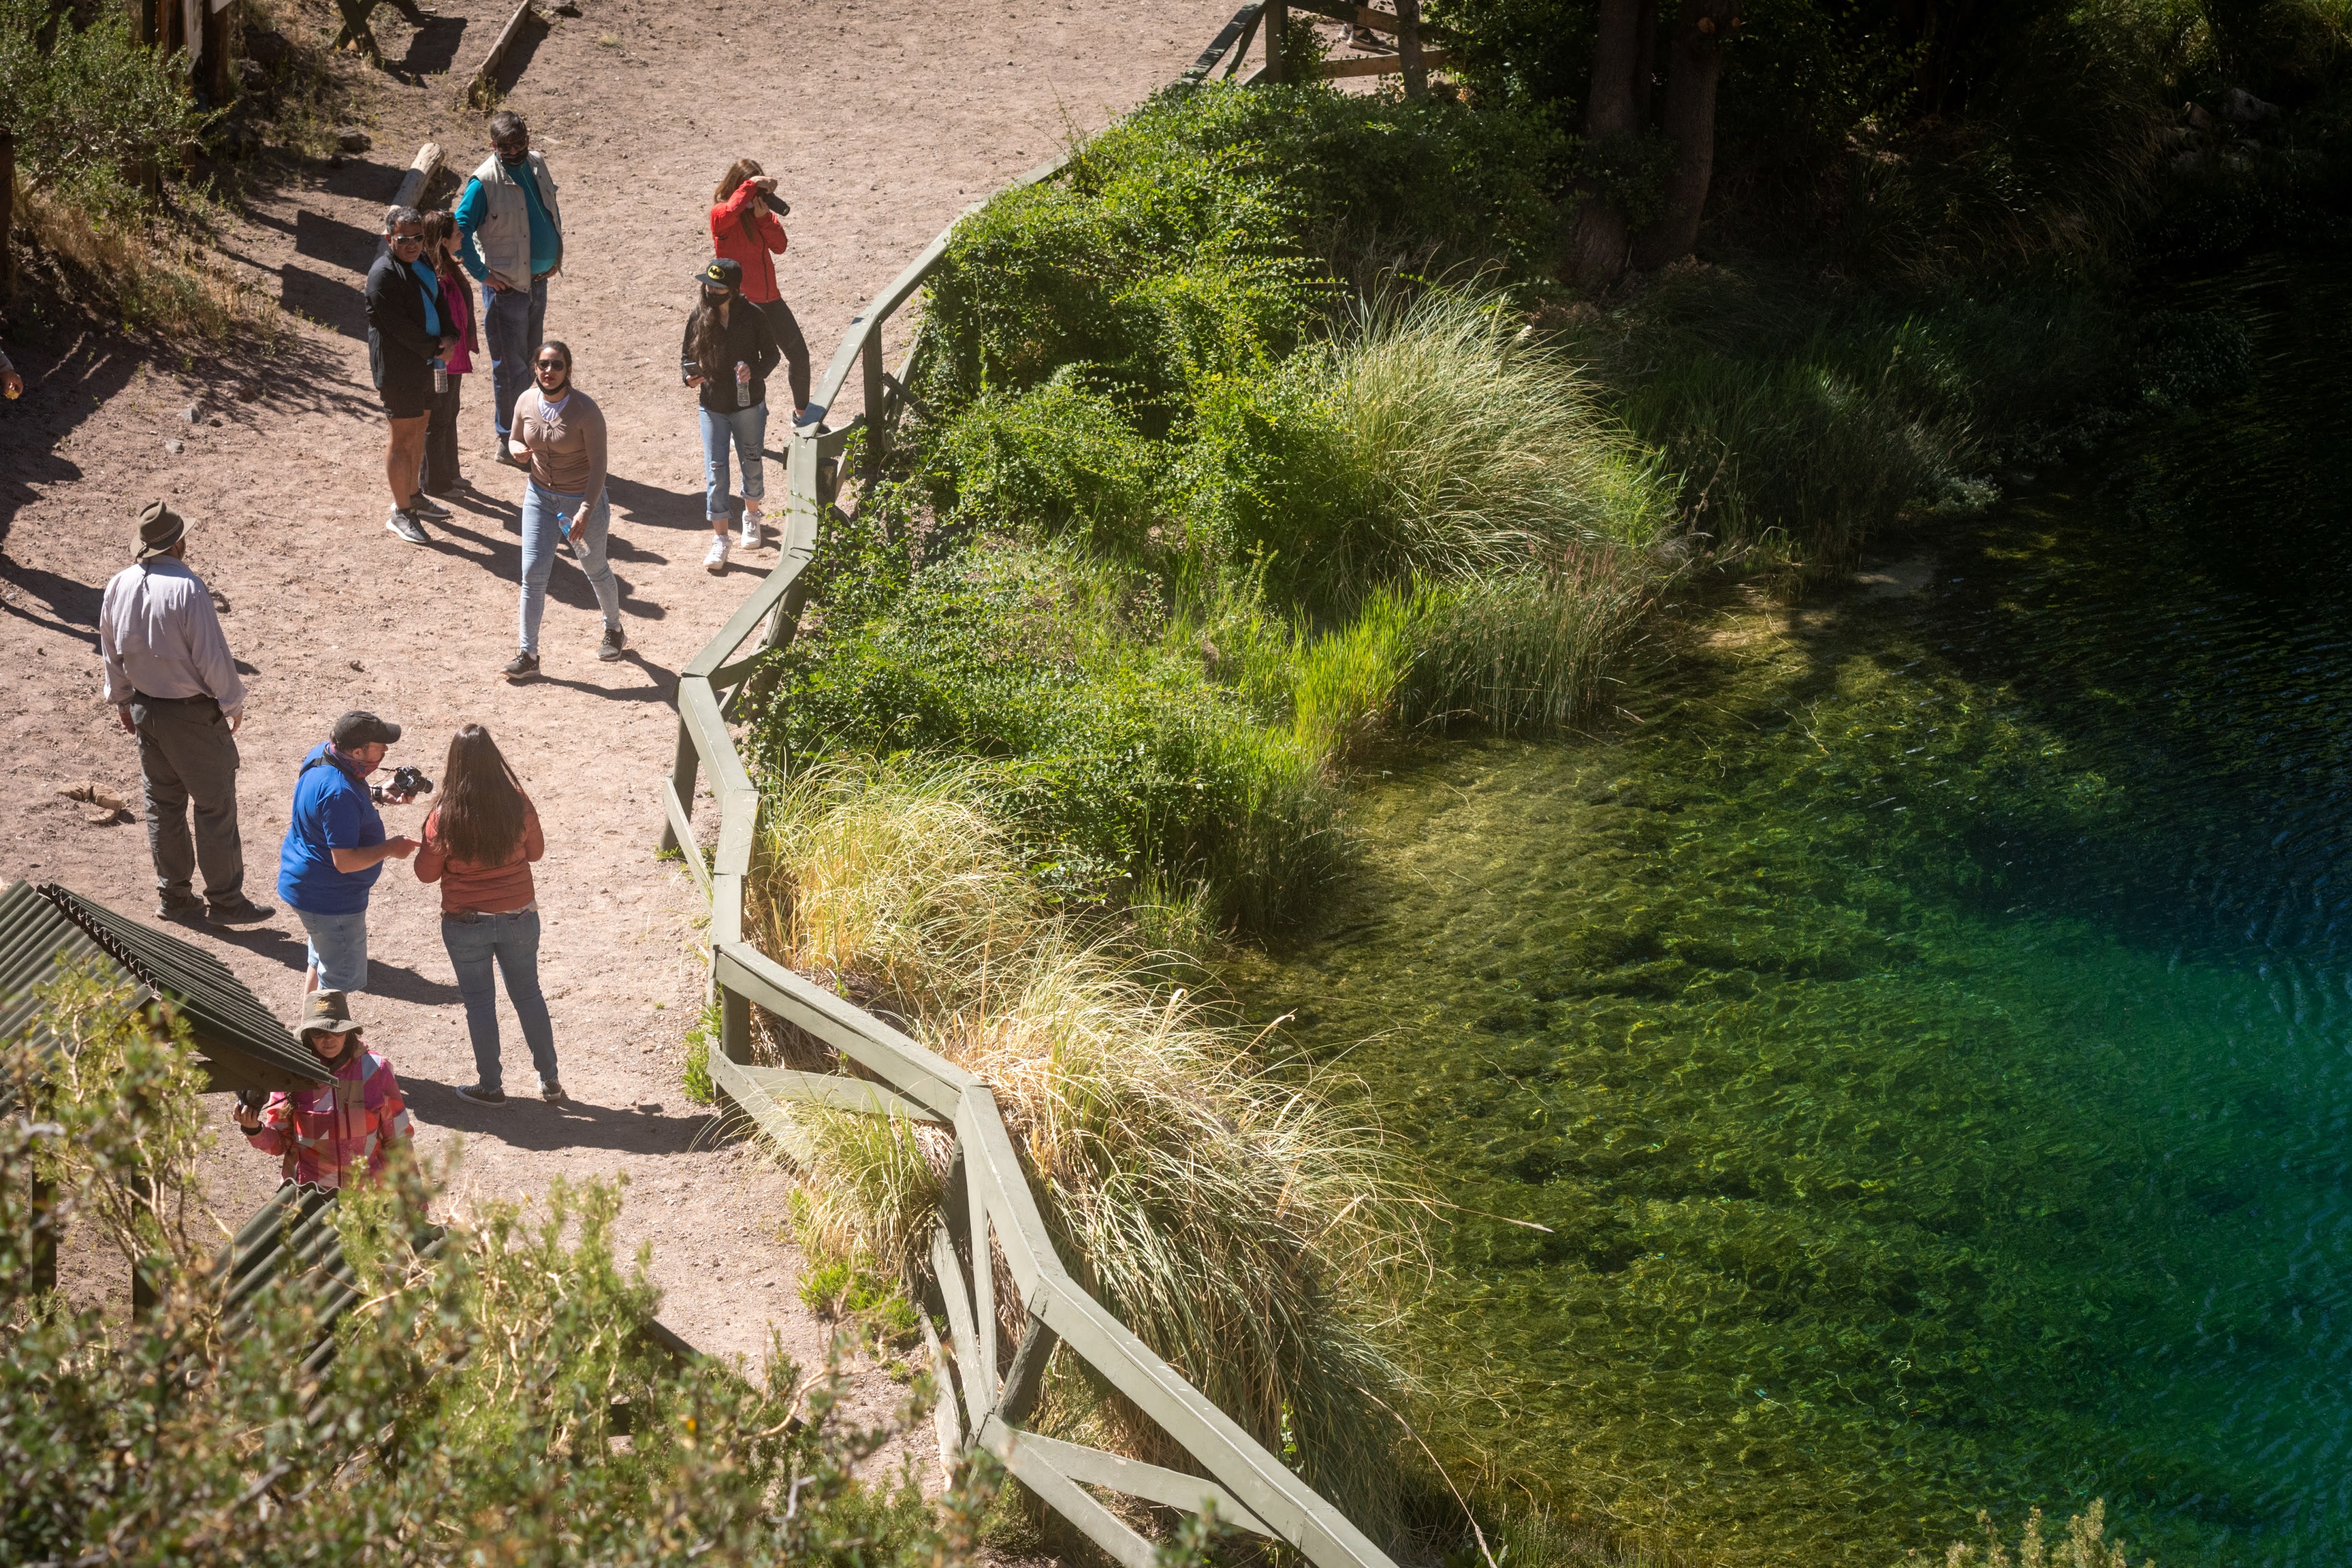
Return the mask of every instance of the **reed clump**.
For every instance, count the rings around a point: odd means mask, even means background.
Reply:
[[[822,763],[769,789],[750,908],[763,945],[773,956],[899,1020],[919,1041],[991,1084],[1064,1261],[1103,1304],[1270,1449],[1293,1445],[1301,1474],[1362,1521],[1393,1518],[1396,1428],[1381,1406],[1399,1407],[1408,1382],[1388,1342],[1425,1263],[1420,1198],[1400,1152],[1349,1108],[1358,1098],[1292,1064],[1267,1064],[1250,1039],[1168,980],[1163,966],[1117,931],[1090,931],[1049,908],[985,803],[990,781],[971,763]],[[791,1104],[790,1155],[806,1184],[811,1227],[839,1250],[863,1249],[919,1278],[949,1155],[944,1138],[904,1121]],[[1163,1464],[1181,1454],[1153,1424],[1057,1358],[1040,1422]]]

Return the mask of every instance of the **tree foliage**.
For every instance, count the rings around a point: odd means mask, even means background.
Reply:
[[[18,139],[19,167],[29,189],[69,192],[85,201],[112,207],[129,200],[140,169],[167,170],[193,147],[210,116],[197,107],[187,88],[185,54],[164,55],[134,38],[127,16],[118,7],[102,8],[86,26],[47,0],[0,0],[0,99]]]
[[[969,1562],[991,1485],[967,1473],[934,1508],[912,1489],[862,1486],[854,1469],[898,1428],[857,1429],[836,1415],[834,1379],[806,1380],[777,1353],[757,1382],[713,1360],[680,1365],[644,1334],[657,1300],[643,1268],[614,1258],[617,1186],[556,1187],[537,1213],[495,1205],[458,1220],[429,1258],[419,1221],[432,1189],[412,1164],[378,1190],[341,1199],[338,1227],[356,1300],[319,1357],[320,1281],[294,1269],[226,1316],[200,1213],[187,1198],[189,1163],[205,1138],[184,1031],[151,1029],[124,993],[77,974],[48,992],[44,1022],[56,1052],[19,1040],[0,1047],[0,1079],[12,1107],[0,1125],[0,1467],[9,1480],[0,1522],[0,1562],[116,1563],[786,1563],[861,1568]],[[145,1268],[161,1303],[127,1324],[32,1285],[35,1242],[49,1224],[91,1227],[116,1258]],[[52,1210],[32,1204],[34,1173],[55,1185]]]

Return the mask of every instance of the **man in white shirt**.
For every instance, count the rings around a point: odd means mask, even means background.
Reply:
[[[245,922],[266,919],[273,910],[247,898],[235,792],[238,753],[231,734],[241,723],[246,695],[206,586],[184,563],[186,521],[159,500],[140,512],[140,548],[132,564],[109,581],[99,623],[106,700],[115,705],[121,728],[139,739],[146,820],[163,918]],[[196,898],[191,881],[200,864],[205,879],[204,898]],[[194,841],[187,818],[194,804]]]

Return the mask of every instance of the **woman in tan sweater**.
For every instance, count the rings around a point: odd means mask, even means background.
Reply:
[[[544,855],[544,836],[534,807],[486,729],[467,724],[454,737],[447,754],[441,803],[427,816],[414,866],[419,880],[442,886],[442,932],[465,1006],[479,1082],[457,1092],[478,1104],[504,1104],[493,965],[503,974],[547,1101],[562,1099],[551,1021],[536,972],[541,927],[530,866]]]
[[[604,419],[595,402],[572,385],[572,355],[567,344],[551,340],[536,351],[533,386],[517,396],[509,451],[530,470],[520,516],[523,538],[520,654],[501,670],[509,681],[526,680],[540,674],[539,631],[559,540],[568,540],[602,607],[605,630],[596,658],[607,661],[620,659],[627,642],[620,626],[619,589],[605,554],[610,507],[606,491],[607,438]]]

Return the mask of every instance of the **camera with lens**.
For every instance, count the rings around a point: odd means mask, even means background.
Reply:
[[[394,769],[392,778],[387,784],[370,788],[373,802],[379,805],[386,803],[388,795],[413,797],[433,792],[434,783],[413,765],[400,765]]]
[[[789,216],[790,210],[789,204],[773,193],[762,191],[757,199],[781,218]]]

